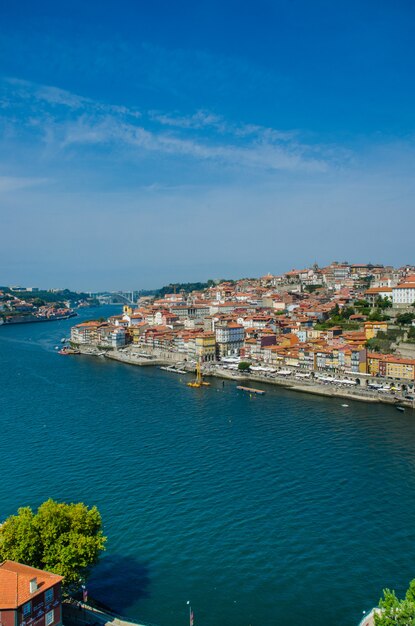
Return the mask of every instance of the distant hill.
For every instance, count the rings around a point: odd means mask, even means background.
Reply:
[[[190,293],[193,291],[200,291],[208,288],[225,281],[225,279],[221,279],[217,280],[210,279],[206,282],[182,283],[178,283],[170,284],[158,289],[152,290],[141,290],[140,293],[141,296],[154,296],[160,298],[164,297],[167,293],[179,293],[181,292]],[[226,280],[226,282],[234,283],[234,280]]]
[[[89,294],[81,292],[72,292],[71,290],[67,289],[56,291],[38,290],[40,291],[14,291],[8,287],[0,287],[0,290],[23,300],[32,302],[36,300],[38,302],[42,301],[44,303],[54,303],[68,301],[75,302],[90,299]]]

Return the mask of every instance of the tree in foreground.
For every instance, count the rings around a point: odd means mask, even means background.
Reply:
[[[380,613],[376,614],[374,618],[375,626],[415,626],[415,579],[411,582],[404,599],[400,600],[396,595],[394,591],[387,589],[383,590],[383,597],[379,602]]]
[[[79,581],[86,579],[93,565],[97,563],[100,553],[104,548],[106,537],[103,536],[101,515],[96,507],[89,508],[83,503],[70,504],[62,503],[49,499],[41,505],[35,514],[30,507],[19,508],[17,515],[9,516],[0,529],[0,561],[8,559],[52,572],[64,576],[64,588],[68,589],[79,586]]]

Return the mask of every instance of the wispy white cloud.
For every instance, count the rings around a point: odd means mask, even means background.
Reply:
[[[241,123],[237,124],[226,121],[224,117],[205,110],[200,110],[191,115],[185,116],[178,114],[168,114],[157,111],[150,111],[149,114],[150,119],[166,126],[183,128],[184,129],[201,129],[212,128],[220,133],[232,135],[238,138],[252,137],[266,141],[282,141],[280,142],[292,141],[299,135],[298,131],[283,131],[270,128],[255,124],[249,124]]]
[[[13,104],[13,99],[19,100],[26,103],[30,102],[33,110],[39,110],[39,104],[48,105],[51,107],[60,106],[65,108],[69,111],[77,111],[94,113],[111,114],[136,118],[141,117],[141,112],[135,109],[119,105],[102,103],[89,98],[78,95],[66,90],[53,86],[36,84],[29,81],[9,77],[3,79],[2,83],[10,88],[7,91],[9,97],[8,101],[4,96],[0,102],[4,106]]]
[[[187,129],[200,129],[210,127],[214,128],[220,131],[224,131],[228,129],[228,126],[223,117],[210,112],[208,111],[200,110],[193,114],[188,116],[182,116],[178,114],[168,114],[157,111],[150,111],[149,114],[150,119],[160,123],[159,124]]]
[[[301,140],[299,131],[286,132],[253,124],[229,122],[219,115],[202,109],[190,115],[172,114],[154,111],[144,112],[125,106],[98,102],[52,86],[46,86],[10,78],[2,81],[6,88],[6,97],[3,97],[4,117],[7,118],[8,104],[16,123],[41,137],[44,144],[54,152],[76,147],[110,145],[128,149],[128,158],[141,157],[145,151],[180,157],[189,157],[200,162],[207,161],[232,168],[261,170],[271,172],[280,170],[314,172],[326,171],[346,155],[334,146],[326,147],[309,144]]]
[[[53,141],[58,141],[62,149],[77,145],[88,145],[112,144],[131,147],[146,151],[175,156],[191,157],[200,161],[207,160],[223,164],[230,167],[257,168],[265,170],[282,170],[325,171],[329,165],[322,159],[314,158],[306,154],[306,147],[296,145],[288,148],[280,145],[263,142],[258,142],[247,145],[241,145],[210,143],[190,138],[185,138],[167,133],[156,133],[148,130],[141,126],[133,125],[108,116],[103,119],[96,120],[83,116],[75,121],[56,126]]]

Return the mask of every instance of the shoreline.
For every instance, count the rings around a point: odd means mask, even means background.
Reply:
[[[328,397],[337,397],[345,399],[374,403],[381,403],[391,405],[403,405],[404,401],[397,401],[393,399],[381,398],[374,395],[369,395],[359,394],[344,390],[329,388],[314,382],[306,384],[304,383],[297,383],[291,380],[274,378],[274,379],[265,378],[257,375],[244,375],[240,376],[230,374],[221,370],[211,374],[207,373],[203,376],[210,376],[232,380],[236,382],[257,382],[264,384],[282,387],[286,389],[298,392]],[[407,406],[412,407],[408,404]]]
[[[241,374],[228,372],[218,366],[210,365],[211,369],[203,372],[203,377],[212,377],[231,380],[237,382],[258,382],[263,384],[282,387],[289,390],[321,396],[372,403],[377,403],[392,406],[400,406],[415,410],[414,403],[409,399],[384,396],[379,396],[379,392],[362,389],[361,393],[354,390],[329,386],[311,380],[298,382],[290,378],[267,377],[256,374]],[[96,346],[87,346],[76,345],[82,355],[105,358],[131,365],[148,367],[153,366],[158,367],[169,366],[173,368],[180,362],[180,368],[185,370],[189,374],[194,374],[195,367],[181,361],[174,361],[170,358],[157,357],[149,354],[148,358],[134,356],[115,350],[100,351]]]
[[[72,318],[78,316],[78,313],[74,312],[71,314],[59,317],[48,318],[42,319],[37,318],[26,320],[22,319],[17,321],[12,321],[0,323],[0,327],[3,326],[8,326],[20,324],[40,323],[47,322],[60,321]]]

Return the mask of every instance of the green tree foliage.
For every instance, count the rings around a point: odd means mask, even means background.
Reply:
[[[406,593],[404,599],[400,600],[396,595],[394,591],[387,589],[383,590],[383,596],[379,602],[380,613],[374,616],[375,626],[415,626],[415,580],[412,580]]]
[[[390,320],[390,317],[384,314],[381,309],[377,308],[375,310],[371,312],[368,318],[369,321],[385,321]]]
[[[361,277],[359,280],[359,286],[364,289],[366,289],[370,288],[371,283],[372,279],[372,276],[368,276],[364,277]]]
[[[186,294],[195,291],[201,291],[224,282],[234,284],[236,280],[228,279],[222,279],[216,280],[210,279],[206,282],[182,283],[169,284],[158,289],[150,290],[140,290],[140,296],[155,296],[158,298],[163,298],[167,294],[177,292],[175,293],[185,292]]]
[[[409,601],[415,603],[415,579],[414,579],[410,582],[408,590],[406,591],[405,598]]]
[[[392,301],[387,297],[382,298],[382,297],[379,296],[376,300],[375,304],[378,309],[384,309],[391,308],[392,306]]]
[[[395,352],[395,350],[392,346],[392,341],[386,338],[379,337],[379,332],[377,336],[370,339],[366,342],[366,346],[370,351],[377,352],[385,354],[390,354]]]
[[[79,580],[87,578],[91,568],[97,561],[100,553],[104,548],[106,537],[103,537],[101,515],[96,507],[89,508],[83,503],[71,504],[59,503],[50,499],[41,505],[35,514],[30,507],[20,508],[17,514],[9,517],[0,529],[0,561],[9,559],[64,576],[64,584],[66,588],[79,584]]]
[[[355,307],[360,309],[363,308],[370,308],[370,305],[368,301],[363,299],[362,299],[354,301],[354,305]]]
[[[321,285],[311,284],[312,285],[307,285],[304,287],[304,291],[310,293],[310,294],[321,288]]]
[[[238,370],[242,372],[245,372],[250,370],[251,364],[248,362],[241,361],[238,365]]]
[[[344,306],[340,314],[342,318],[346,320],[350,318],[350,316],[355,314],[355,310],[353,307],[349,306]]]
[[[403,334],[403,330],[402,329],[392,328],[387,328],[389,329],[385,332],[381,331],[378,331],[377,336],[383,338],[385,338],[391,341],[396,342],[400,340]]]
[[[89,298],[89,294],[82,292],[72,292],[71,290],[65,289],[58,291],[41,291],[33,292],[29,291],[15,292],[8,288],[6,288],[6,292],[27,301],[31,301],[39,299],[46,303],[52,304],[61,303],[67,300],[74,301],[85,300]]]
[[[340,309],[339,304],[338,306],[337,302],[330,312],[330,319],[335,323],[340,323],[349,319],[351,315],[355,314],[355,309],[350,306],[346,306]]]
[[[415,318],[415,313],[407,312],[408,313],[403,313],[397,316],[396,318],[396,322],[400,325],[402,325],[411,324],[412,322]]]
[[[363,299],[359,299],[354,302],[354,305],[357,311],[362,315],[369,315],[371,310],[371,306],[370,306],[369,302]]]
[[[376,336],[366,342],[367,347],[371,350],[377,352],[385,353],[386,354],[395,352],[395,347],[394,349],[393,344],[399,343],[402,337],[404,331],[401,329],[390,328],[385,332],[379,330]]]
[[[344,330],[358,330],[361,326],[357,323],[349,320],[351,315],[355,314],[355,309],[350,306],[346,306],[340,309],[339,304],[338,306],[337,302],[330,312],[330,317],[324,321],[315,324],[315,330],[327,330],[335,326],[339,326]]]

